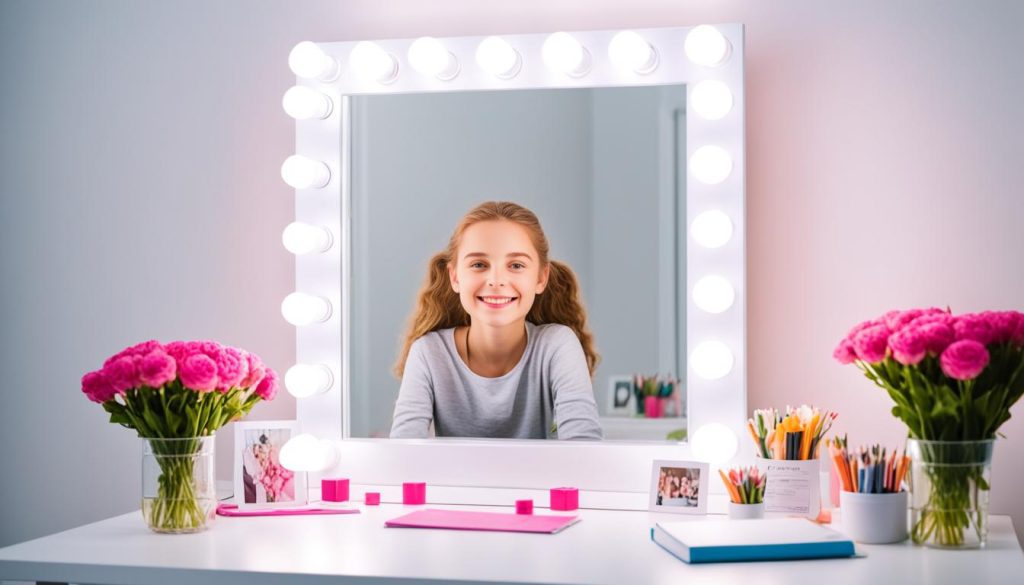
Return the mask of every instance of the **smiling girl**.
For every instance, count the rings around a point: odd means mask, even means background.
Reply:
[[[548,259],[548,243],[535,214],[511,202],[486,202],[471,210],[456,227],[446,250],[430,259],[427,281],[421,289],[396,370],[402,381],[393,419],[391,438],[427,438],[432,422],[437,436],[515,438],[602,439],[591,379],[598,360],[574,273],[567,265]]]

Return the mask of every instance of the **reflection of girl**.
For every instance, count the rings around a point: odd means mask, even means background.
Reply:
[[[391,438],[426,438],[432,422],[437,436],[552,438],[552,422],[558,439],[600,439],[602,435],[590,377],[598,360],[574,273],[567,265],[548,259],[548,243],[534,213],[509,202],[487,202],[471,210],[457,226],[446,249],[430,259],[427,280],[421,290],[396,370],[403,380],[394,413]]]

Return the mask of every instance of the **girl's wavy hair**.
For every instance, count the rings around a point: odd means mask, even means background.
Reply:
[[[549,279],[544,292],[537,295],[526,319],[536,325],[555,323],[571,327],[582,344],[591,378],[600,359],[594,345],[593,335],[587,324],[586,310],[583,304],[577,279],[572,269],[564,263],[548,259],[549,245],[536,214],[513,202],[494,201],[483,203],[469,211],[459,223],[450,238],[447,248],[430,259],[426,279],[418,294],[416,307],[409,321],[400,356],[393,370],[401,379],[411,345],[415,340],[432,331],[470,325],[470,318],[462,306],[458,294],[453,291],[450,282],[448,267],[454,260],[463,234],[467,228],[479,222],[504,220],[515,222],[526,229],[539,256],[541,267],[550,266]]]

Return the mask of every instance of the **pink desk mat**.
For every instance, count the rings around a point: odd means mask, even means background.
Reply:
[[[267,509],[239,509],[235,504],[219,504],[216,510],[217,515],[233,517],[272,516],[319,515],[354,514],[360,513],[358,509],[332,508],[289,508]]]
[[[385,522],[387,527],[423,528],[540,533],[554,534],[579,521],[579,516],[525,515],[510,513],[476,512],[449,510],[424,509]]]

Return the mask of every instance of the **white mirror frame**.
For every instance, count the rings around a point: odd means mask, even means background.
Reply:
[[[541,56],[546,34],[501,36],[521,55],[521,70],[508,80],[490,75],[477,65],[474,52],[485,37],[438,38],[459,63],[459,74],[447,81],[421,74],[408,65],[407,52],[414,39],[374,42],[395,59],[398,75],[385,84],[356,77],[349,59],[356,42],[318,43],[329,72],[320,78],[299,78],[297,84],[328,96],[332,106],[324,119],[297,119],[296,154],[325,163],[331,175],[324,187],[296,189],[296,221],[328,229],[335,245],[322,252],[296,256],[296,290],[326,299],[333,309],[324,321],[297,327],[297,363],[327,365],[334,377],[327,391],[297,399],[297,418],[303,432],[338,441],[341,463],[324,473],[340,474],[359,484],[390,487],[413,480],[457,488],[444,498],[432,489],[431,502],[490,503],[488,497],[466,494],[484,491],[459,488],[545,489],[563,484],[581,488],[584,506],[645,509],[651,460],[695,458],[722,464],[740,449],[747,454],[746,401],[745,175],[743,29],[741,24],[713,25],[732,47],[726,59],[716,67],[691,63],[683,47],[692,28],[635,29],[658,53],[657,69],[644,75],[615,68],[608,57],[608,44],[619,31],[595,31],[571,33],[589,50],[592,62],[589,72],[576,78],[548,69]],[[348,366],[351,241],[351,193],[350,156],[352,149],[349,95],[489,90],[682,84],[687,86],[686,148],[688,162],[700,146],[718,146],[731,155],[732,172],[718,184],[703,184],[687,171],[686,338],[691,355],[686,359],[687,425],[690,439],[687,443],[599,442],[592,443],[516,440],[402,440],[349,438],[348,409],[350,392]],[[691,103],[696,84],[709,79],[723,82],[732,93],[733,107],[720,119],[708,120],[697,115]],[[693,300],[693,285],[701,278],[716,273],[732,283],[736,299],[727,310],[714,314],[700,310]],[[705,248],[692,238],[692,221],[709,209],[724,212],[732,222],[732,238],[717,248]],[[691,354],[706,340],[723,344],[732,352],[732,370],[718,379],[701,379],[694,367],[708,363],[705,357],[696,362]],[[612,492],[643,496],[625,500],[605,500],[596,494]]]

